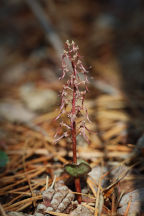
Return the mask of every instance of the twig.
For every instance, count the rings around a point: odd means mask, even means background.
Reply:
[[[99,214],[98,205],[99,201],[100,191],[101,179],[99,178],[98,190],[96,196],[95,210],[95,212],[94,216],[98,216]]]
[[[25,155],[23,155],[23,164],[25,175],[26,176],[29,187],[31,194],[32,198],[34,196],[31,183],[29,176],[26,172],[25,158]],[[33,205],[35,208],[36,204],[35,200],[33,200],[33,201]]]
[[[116,215],[116,204],[115,206],[116,200],[116,196],[114,192],[112,195],[112,203],[111,212],[111,216]]]
[[[127,207],[125,212],[124,215],[124,216],[128,216],[129,211],[131,203],[131,200],[130,200]]]
[[[0,205],[0,211],[2,215],[3,216],[7,216],[1,204]]]
[[[53,27],[50,20],[37,0],[25,0],[37,18],[43,27],[46,33],[46,38],[48,38],[48,39],[56,51],[57,53],[57,57],[58,55],[59,60],[61,60],[61,55],[63,51],[63,46],[61,40],[56,32]]]
[[[9,210],[20,205],[24,205],[30,202],[31,204],[34,199],[36,201],[42,199],[42,196],[37,196],[35,197],[27,198],[18,202],[15,203],[5,208],[7,210]]]
[[[50,187],[53,188],[55,184],[56,180],[56,175],[55,175],[52,183]]]
[[[94,216],[98,216],[101,215],[101,214],[103,203],[101,205],[101,193],[100,195],[101,189],[102,175],[102,169],[100,175],[98,182],[98,187],[96,195],[95,210]]]
[[[47,175],[46,180],[46,191],[48,188],[49,177]]]
[[[96,191],[94,187],[94,184],[90,178],[89,176],[87,179],[87,183],[89,186],[94,195],[95,198],[96,196]]]

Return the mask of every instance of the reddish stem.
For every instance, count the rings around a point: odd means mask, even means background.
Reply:
[[[73,163],[75,163],[76,165],[77,161],[76,146],[76,120],[75,122],[76,111],[75,107],[76,103],[76,89],[75,82],[74,82],[76,78],[76,72],[73,61],[70,63],[72,63],[73,73],[73,91],[72,106],[72,112],[71,110],[72,114],[71,125],[72,135],[73,151]]]
[[[73,81],[73,92],[72,107],[72,116],[73,116],[71,124],[72,135],[73,151],[73,163],[77,164],[77,160],[76,147],[76,120],[75,122],[76,111],[75,107],[76,103],[76,89],[75,82],[74,82],[76,78],[76,72],[73,61],[72,60],[73,76],[74,74]],[[80,178],[75,178],[75,184],[76,192],[81,193],[81,189]],[[79,205],[82,201],[82,199],[81,194],[79,194],[77,195],[77,199],[79,203]]]
[[[73,163],[77,164],[77,160],[76,147],[76,123],[74,120],[72,123],[72,136],[73,150]]]
[[[80,205],[82,201],[81,190],[80,178],[75,178],[75,184],[76,192],[80,194],[77,194],[77,200]]]

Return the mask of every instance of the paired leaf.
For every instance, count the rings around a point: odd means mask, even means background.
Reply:
[[[8,162],[8,157],[6,153],[2,151],[0,151],[0,168],[1,168],[5,167]]]
[[[89,172],[91,171],[91,167],[85,162],[81,162],[80,164],[69,164],[65,165],[65,166],[64,168],[67,173],[73,177],[80,177],[85,175]]]

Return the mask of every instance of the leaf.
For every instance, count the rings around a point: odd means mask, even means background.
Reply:
[[[84,162],[79,163],[81,164],[69,164],[65,165],[65,166],[64,168],[67,173],[73,177],[80,177],[87,174],[87,173],[91,171],[91,167],[86,163]]]
[[[6,153],[2,151],[0,151],[0,167],[5,167],[8,162],[8,157]]]

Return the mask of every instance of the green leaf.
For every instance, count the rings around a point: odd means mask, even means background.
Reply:
[[[85,175],[89,172],[91,171],[91,167],[86,163],[84,162],[79,163],[81,164],[69,164],[65,165],[65,166],[64,168],[67,173],[73,177],[80,177]]]
[[[5,167],[8,162],[8,157],[6,153],[0,150],[0,168]]]

